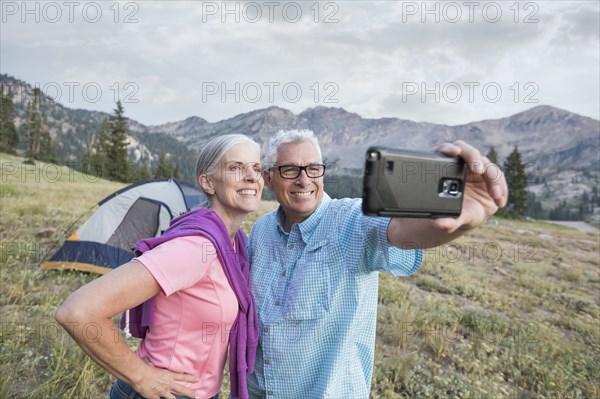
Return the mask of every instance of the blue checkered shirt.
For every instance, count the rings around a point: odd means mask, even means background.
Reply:
[[[248,378],[249,398],[369,398],[374,354],[379,271],[389,271],[396,275],[409,275],[419,269],[423,255],[421,250],[402,250],[389,245],[387,238],[387,228],[390,218],[367,217],[362,214],[360,199],[333,200],[325,193],[324,198],[314,213],[302,223],[293,225],[289,233],[284,232],[282,225],[282,209],[268,214],[257,221],[251,233],[248,246],[251,265],[251,282],[260,322],[260,337],[255,370]]]

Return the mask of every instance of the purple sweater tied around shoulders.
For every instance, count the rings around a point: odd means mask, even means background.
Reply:
[[[237,298],[239,305],[238,314],[230,333],[229,363],[231,387],[231,396],[235,398],[248,399],[246,373],[254,372],[255,355],[258,342],[258,322],[253,295],[250,290],[249,277],[249,266],[245,236],[241,229],[237,231],[235,238],[236,253],[234,250],[228,232],[222,220],[214,211],[202,207],[188,212],[172,220],[168,229],[159,237],[151,238],[139,241],[134,247],[135,253],[139,255],[165,242],[178,237],[201,235],[211,241],[223,266],[224,272]],[[129,328],[133,336],[144,338],[147,330],[154,322],[154,297],[134,308],[129,310]],[[125,318],[121,318],[121,327],[124,328]],[[201,260],[201,253],[197,256]]]

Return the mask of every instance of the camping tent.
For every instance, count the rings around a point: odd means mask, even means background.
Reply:
[[[134,244],[141,239],[159,236],[168,226],[171,219],[178,216],[204,201],[206,197],[199,189],[190,184],[169,179],[156,179],[133,184],[115,192],[98,203],[99,207],[85,223],[73,234],[65,242],[49,260],[41,266],[46,269],[75,269],[103,274],[132,259],[134,255],[131,249]]]

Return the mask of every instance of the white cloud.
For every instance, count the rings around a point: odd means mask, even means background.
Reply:
[[[464,6],[458,23],[447,22],[455,16],[445,2],[427,2],[428,11],[438,6],[440,21],[435,23],[433,14],[414,13],[414,6],[422,7],[423,2],[363,1],[341,2],[280,2],[273,10],[273,22],[269,21],[269,9],[261,2],[228,2],[247,12],[236,24],[233,14],[205,13],[221,7],[222,2],[134,2],[136,7],[125,9],[125,3],[119,3],[119,15],[104,2],[102,18],[98,23],[88,23],[79,10],[73,23],[62,19],[59,23],[32,22],[31,17],[23,24],[21,15],[11,15],[2,26],[2,72],[30,82],[97,82],[109,93],[98,103],[79,101],[64,105],[110,111],[117,82],[120,91],[127,82],[137,84],[139,102],[126,104],[128,116],[148,124],[179,120],[195,114],[213,122],[258,108],[276,105],[298,112],[315,105],[340,106],[366,117],[398,116],[409,119],[451,124],[506,116],[536,105],[524,102],[525,97],[597,118],[599,114],[599,62],[598,3],[583,1],[555,2],[494,2],[502,7],[502,17],[495,23],[488,21],[495,13],[482,14],[484,2],[474,11],[472,23]],[[243,94],[238,103],[231,93],[222,102],[220,94],[206,96],[206,84],[233,89],[237,83],[250,96],[256,86],[262,88],[262,97],[256,103]],[[441,99],[436,103],[433,93],[421,98],[421,93],[403,98],[402,91],[408,82],[430,90],[439,84]],[[497,84],[502,90],[502,96],[496,103],[486,99],[480,88],[486,84]],[[303,96],[296,103],[285,97],[281,89],[286,84],[300,86]],[[261,5],[262,18],[256,23],[246,22],[253,17],[251,3]],[[447,101],[455,84],[463,88],[460,102]],[[473,102],[468,99],[468,82],[479,83]],[[289,21],[296,11],[294,4],[301,4],[302,17],[296,24]],[[278,82],[272,101],[269,97],[269,82]],[[519,5],[518,23],[515,18],[514,3]],[[324,103],[326,95],[339,102]],[[123,23],[127,16],[137,23]],[[538,22],[523,23],[527,17]],[[327,17],[336,23],[323,23]],[[134,92],[129,85],[126,95]]]

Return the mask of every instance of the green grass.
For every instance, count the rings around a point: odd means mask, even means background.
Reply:
[[[499,223],[485,225],[450,245],[426,252],[423,267],[413,276],[403,279],[382,273],[380,280],[377,338],[371,398],[597,398],[600,394],[598,379],[600,375],[600,268],[598,235],[580,232],[556,225],[495,219]],[[0,188],[0,319],[2,324],[0,344],[0,398],[105,398],[114,378],[90,360],[54,321],[53,314],[67,295],[97,276],[73,271],[45,271],[38,266],[45,256],[68,236],[70,228],[82,223],[91,213],[93,204],[124,185],[90,178],[65,168],[55,169],[42,164],[24,165],[22,159],[2,154],[0,160],[2,173]],[[249,216],[243,227],[247,233],[258,216],[274,208],[274,202],[263,202],[259,211]],[[57,237],[37,238],[36,231],[46,227],[58,228]],[[228,397],[228,378],[226,374],[221,396]]]
[[[112,377],[97,366],[80,350],[54,320],[54,312],[68,294],[80,286],[92,280],[97,276],[71,271],[47,271],[40,268],[40,264],[70,233],[74,223],[85,220],[91,213],[91,207],[100,200],[123,185],[117,183],[102,181],[91,183],[89,178],[72,170],[40,163],[23,163],[22,159],[2,154],[0,158],[0,222],[0,274],[1,293],[0,300],[0,319],[2,323],[0,354],[0,398],[104,398]],[[57,227],[58,235],[48,238],[36,237],[36,232],[45,227]]]
[[[597,320],[600,315],[600,265],[598,252],[598,234],[582,233],[559,226],[498,219],[499,225],[485,225],[446,248],[427,251],[422,269],[412,277],[401,279],[382,274],[380,278],[380,305],[378,323],[376,368],[373,383],[372,398],[450,397],[471,398],[597,398],[600,392],[597,378],[600,374],[600,327]],[[492,248],[500,248],[501,256],[492,256]],[[397,296],[391,295],[391,290],[404,293]],[[489,254],[481,250],[487,246]],[[412,365],[407,370],[406,361]]]

